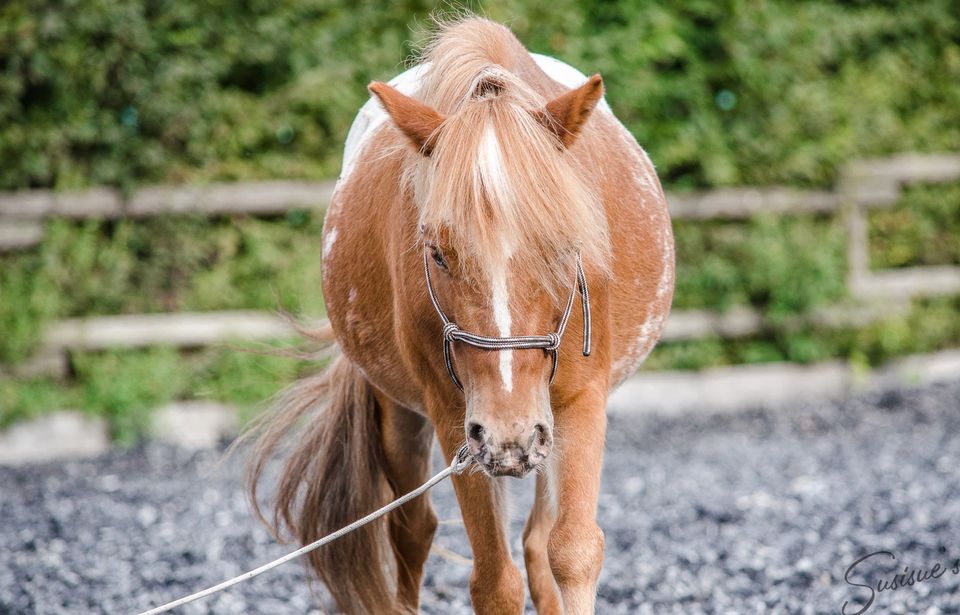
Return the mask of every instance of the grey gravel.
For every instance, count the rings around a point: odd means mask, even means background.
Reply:
[[[895,553],[896,561],[876,556],[857,569],[854,580],[873,582],[909,568],[951,567],[960,554],[960,492],[957,479],[960,462],[960,386],[959,382],[864,395],[837,402],[798,402],[791,407],[665,417],[651,413],[611,417],[599,521],[607,536],[607,554],[599,587],[598,613],[838,613],[848,599],[847,613],[857,612],[871,591],[844,583],[844,572],[857,558],[880,549]],[[252,517],[238,482],[238,459],[220,463],[220,452],[189,452],[153,442],[135,450],[113,452],[93,460],[0,469],[0,613],[133,613],[217,582],[285,553],[290,547],[276,544]],[[443,484],[433,494],[442,525],[426,572],[423,613],[450,615],[468,612],[469,551],[450,484]],[[181,614],[328,613],[323,588],[311,587],[300,564],[290,564],[218,596],[180,609]],[[940,578],[877,594],[870,613],[960,613],[960,576],[949,571]],[[520,557],[519,533],[533,484],[510,479],[515,501],[514,553]]]

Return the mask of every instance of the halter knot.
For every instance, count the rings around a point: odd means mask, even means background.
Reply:
[[[445,340],[449,341],[453,341],[455,333],[461,329],[453,322],[446,322],[443,327],[443,336]]]
[[[550,344],[544,347],[546,351],[556,351],[559,349],[561,338],[556,332],[552,332],[545,335],[545,337],[549,338]]]

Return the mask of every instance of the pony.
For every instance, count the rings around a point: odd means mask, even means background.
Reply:
[[[253,504],[269,458],[284,449],[270,527],[307,544],[415,488],[429,476],[434,438],[449,463],[464,444],[481,469],[452,478],[474,559],[469,589],[473,607],[479,614],[519,614],[526,603],[523,577],[509,550],[505,481],[536,471],[535,500],[523,532],[523,551],[531,599],[540,615],[593,613],[604,548],[597,512],[609,393],[638,367],[658,340],[672,300],[674,280],[673,236],[664,194],[650,160],[603,99],[603,82],[552,58],[529,53],[507,27],[473,16],[440,24],[418,64],[389,83],[370,83],[371,99],[360,111],[348,135],[342,171],[327,211],[322,239],[323,285],[329,320],[308,336],[336,347],[325,370],[294,383],[261,420],[248,476]],[[405,504],[388,517],[309,555],[308,564],[327,586],[340,609],[349,614],[416,613],[424,567],[438,521],[428,496]]]

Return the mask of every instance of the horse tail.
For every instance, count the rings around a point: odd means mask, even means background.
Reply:
[[[273,408],[257,420],[243,436],[255,438],[247,474],[247,487],[255,512],[279,540],[288,535],[305,545],[354,521],[387,503],[392,495],[384,471],[379,421],[381,413],[370,384],[357,367],[343,355],[336,355],[324,371],[299,380],[278,396]],[[326,585],[340,609],[349,615],[357,614],[403,612],[396,605],[396,563],[385,516],[307,555],[308,565]],[[258,488],[268,462],[280,448],[287,448],[269,521],[265,516],[257,500]],[[329,326],[322,330],[304,333],[315,341],[333,342]],[[296,438],[288,439],[296,427],[302,430]],[[291,447],[280,446],[290,440]]]

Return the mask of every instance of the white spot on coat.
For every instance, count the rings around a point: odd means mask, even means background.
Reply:
[[[326,235],[324,242],[322,253],[323,257],[327,258],[336,240],[337,236],[337,229],[332,227]]]
[[[575,68],[553,57],[535,53],[531,53],[531,55],[541,69],[553,80],[571,89],[581,86],[588,80],[587,76]],[[600,109],[612,113],[611,109],[605,99],[602,97],[597,106]]]
[[[344,151],[343,162],[339,179],[344,182],[349,176],[355,167],[358,157],[364,146],[377,129],[387,121],[388,115],[377,100],[371,97],[361,108],[353,122],[347,136]],[[428,68],[428,63],[412,67],[390,80],[389,84],[405,95],[412,96],[420,89],[422,78]]]
[[[372,135],[388,120],[388,115],[376,99],[371,97],[360,109],[349,130],[346,140],[341,171],[339,179],[344,182],[353,171],[360,154]],[[568,64],[549,56],[534,53],[530,55],[541,69],[552,79],[571,89],[579,86],[587,81],[586,75]],[[421,86],[421,82],[429,67],[429,62],[412,67],[390,80],[389,84],[407,96],[415,96]],[[597,107],[611,113],[610,107],[604,98],[600,100]]]

